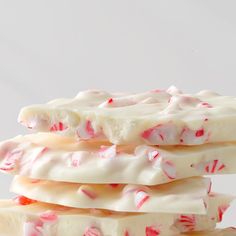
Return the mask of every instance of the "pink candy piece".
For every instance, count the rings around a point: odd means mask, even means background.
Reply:
[[[142,206],[150,197],[146,192],[142,190],[138,190],[135,194],[135,204],[138,209],[142,207]]]
[[[102,236],[103,235],[100,229],[94,226],[87,228],[84,233],[83,236]]]
[[[54,123],[50,128],[49,130],[52,132],[62,131],[67,129],[68,128],[64,123],[60,122],[56,123]]]
[[[180,215],[178,219],[177,220],[176,224],[180,225],[182,230],[185,231],[193,231],[195,228],[196,224],[196,220],[195,215]]]
[[[130,231],[126,230],[125,229],[124,236],[130,236],[129,232]]]
[[[87,140],[95,137],[95,132],[92,126],[92,124],[90,120],[86,120],[85,122],[81,122],[78,128],[77,129],[77,136],[82,139],[85,140]]]
[[[100,150],[99,151],[99,157],[104,158],[114,158],[117,154],[116,145],[111,145],[113,146],[101,146]]]
[[[98,197],[96,193],[90,190],[85,188],[81,188],[81,192],[89,198],[93,200],[97,198]]]
[[[23,155],[24,153],[22,150],[17,149],[7,152],[4,163],[3,162],[3,166],[0,167],[0,170],[5,171],[10,171],[14,170],[16,163]]]
[[[152,162],[154,168],[161,168],[163,172],[167,177],[168,178],[172,180],[176,178],[177,173],[176,172],[176,168],[174,164],[171,161],[164,158],[161,155],[157,150],[153,150],[153,151],[148,152],[148,159],[151,163]]]
[[[53,223],[57,221],[58,217],[55,212],[51,211],[47,211],[40,214],[40,220],[42,220],[42,222],[48,222]]]
[[[153,226],[148,226],[147,228],[146,226],[145,235],[148,236],[156,236],[160,235],[161,232],[160,229],[157,228]]]
[[[200,103],[199,103],[197,107],[202,107],[209,108],[210,108],[214,107],[207,102],[202,102]]]
[[[175,179],[176,179],[176,168],[172,162],[168,160],[163,160],[161,164],[162,169],[164,173],[168,178],[172,180]]]
[[[43,231],[43,223],[40,221],[37,221],[33,222],[28,222],[24,223],[23,228],[23,235],[26,236],[44,236]]]
[[[158,159],[160,157],[160,153],[156,150],[148,152],[148,158],[150,162],[151,160],[151,162]]]
[[[146,130],[142,133],[141,132],[141,137],[149,142],[150,144],[155,145],[161,144],[169,142],[174,142],[177,135],[177,132],[173,124],[169,123],[167,124],[160,124]]]
[[[70,153],[69,156],[70,160],[69,162],[69,166],[75,167],[79,167],[82,163],[83,159],[84,161],[84,157],[85,157],[83,152],[73,152],[75,153]]]
[[[206,162],[202,162],[196,165],[192,165],[192,167],[194,167],[198,170],[204,173],[208,174],[212,174],[217,173],[223,170],[225,167],[224,163],[223,163],[217,159],[214,159],[216,160]]]
[[[193,130],[188,128],[184,128],[181,133],[180,136],[180,143],[183,144],[201,144],[207,141],[209,137],[209,133],[208,133],[202,128],[201,128],[197,130]]]
[[[229,205],[221,205],[223,206],[219,206],[218,209],[218,216],[219,222],[221,222],[223,218],[223,216],[225,212],[229,207]]]

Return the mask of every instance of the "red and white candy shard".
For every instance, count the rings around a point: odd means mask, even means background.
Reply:
[[[154,127],[150,128],[146,130],[141,134],[142,138],[146,140],[151,144],[153,145],[157,145],[163,143],[171,143],[175,141],[177,134],[177,133],[176,129],[174,125],[170,123],[166,124],[160,124]]]
[[[213,106],[207,102],[202,102],[198,104],[197,107],[203,107],[208,108],[212,108]]]
[[[121,107],[128,106],[136,104],[136,102],[130,98],[109,98],[108,100],[104,102],[97,106],[101,108]]]
[[[100,229],[94,226],[87,228],[84,233],[83,236],[103,236],[103,235]]]
[[[12,200],[15,200],[13,201],[20,205],[29,205],[37,202],[38,201],[34,200],[28,198],[24,196],[18,196],[16,197]]]
[[[16,162],[23,156],[24,152],[22,150],[16,149],[8,152],[7,152],[4,163],[3,164],[0,168],[0,170],[5,171],[10,171],[14,170],[15,166],[16,166]]]
[[[61,122],[55,123],[51,126],[49,130],[52,132],[62,131],[67,129],[68,128],[65,124],[60,121]]]
[[[201,144],[206,143],[209,137],[209,133],[207,132],[202,128],[201,128],[197,130],[193,130],[188,128],[184,128],[181,133],[180,136],[180,143],[183,144]]]
[[[177,173],[176,167],[175,166],[173,162],[162,157],[158,151],[157,150],[153,150],[153,151],[148,152],[148,159],[152,164],[154,168],[160,168],[163,172],[166,177],[171,180],[176,179]]]
[[[124,236],[130,236],[129,232],[130,231],[126,230],[125,229]]]
[[[96,199],[98,196],[96,192],[94,192],[94,190],[90,187],[85,185],[81,185],[78,191],[78,193],[81,193],[88,198],[92,200]]]
[[[207,174],[213,174],[221,172],[226,167],[225,164],[220,161],[216,159],[215,160],[204,162],[198,163],[200,164],[192,165],[194,167],[201,172]]]
[[[77,152],[69,153],[68,157],[69,159],[69,166],[72,167],[78,167],[86,160],[87,156],[88,153],[84,151],[79,151]]]
[[[92,126],[92,124],[90,120],[86,120],[86,121],[80,123],[80,124],[77,129],[77,135],[80,139],[87,140],[95,137],[95,132]]]
[[[136,192],[141,191],[147,192],[150,191],[150,188],[144,185],[136,185],[128,184],[124,186],[123,191],[122,189],[123,195],[124,195],[132,193],[136,193],[134,192],[138,193]]]
[[[190,231],[194,231],[194,230],[196,226],[196,220],[195,215],[182,215],[184,214],[180,215],[176,222],[176,224],[183,232]]]
[[[229,207],[229,205],[221,205],[223,206],[219,206],[218,209],[218,216],[219,222],[221,222],[223,218],[223,216],[225,212]]]
[[[40,214],[40,220],[43,222],[49,223],[53,223],[57,221],[58,217],[55,212],[51,211],[47,211]]]
[[[157,150],[153,150],[153,151],[148,152],[148,158],[150,162],[151,160],[151,162],[158,159],[159,157],[160,159],[160,154]]]
[[[135,194],[135,204],[138,209],[142,207],[145,202],[147,202],[150,197],[147,193],[148,192],[146,192],[142,190],[138,190]]]
[[[111,145],[113,146],[101,146],[101,147],[98,153],[99,155],[99,157],[104,158],[114,158],[117,154],[116,145]]]
[[[175,165],[170,161],[168,160],[163,159],[163,161],[161,163],[161,167],[164,173],[168,178],[172,180],[175,179],[176,179],[177,172],[176,169]]]
[[[36,222],[28,222],[24,223],[23,228],[23,235],[26,236],[44,236],[43,231],[43,223],[39,221],[34,221]]]
[[[145,231],[145,235],[148,236],[157,236],[161,234],[161,232],[159,228],[154,226],[150,226],[146,227]]]

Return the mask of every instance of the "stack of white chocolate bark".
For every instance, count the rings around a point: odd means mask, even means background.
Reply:
[[[213,92],[203,91],[193,95],[183,93],[172,86],[167,90],[155,90],[144,93],[134,94],[109,93],[102,91],[82,91],[74,99],[58,99],[43,105],[36,105],[23,108],[19,116],[19,122],[35,132],[34,133],[4,141],[0,145],[0,170],[15,175],[10,191],[19,195],[13,200],[0,200],[0,235],[9,236],[143,236],[212,235],[236,236],[236,229],[215,230],[216,223],[221,221],[223,214],[233,199],[231,196],[211,192],[211,180],[207,177],[201,177],[204,175],[236,173],[236,98],[221,96]]]

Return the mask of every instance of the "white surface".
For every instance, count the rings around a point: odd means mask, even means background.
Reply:
[[[102,0],[52,1],[0,0],[0,106],[2,107],[0,129],[0,138],[5,139],[25,130],[16,124],[16,117],[20,107],[30,103],[44,102],[55,97],[75,95],[79,90],[89,88],[100,88],[113,91],[120,90],[140,91],[145,89],[164,88],[174,84],[185,91],[194,92],[204,88],[209,88],[224,94],[235,95],[236,61],[236,21],[235,10],[236,2],[232,0],[197,0],[162,1],[152,0],[122,0],[118,1]],[[236,194],[236,190],[229,183],[234,183],[236,177],[220,178],[216,185],[218,189]],[[9,196],[7,189],[10,178],[1,176],[1,187],[0,198]]]

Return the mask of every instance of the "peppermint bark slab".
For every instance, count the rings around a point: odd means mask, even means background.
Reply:
[[[29,106],[22,109],[19,115],[19,122],[31,129],[38,131],[46,131],[57,132],[66,135],[75,136],[80,139],[96,139],[98,140],[105,139],[115,144],[125,144],[144,143],[154,145],[197,145],[205,143],[219,142],[236,141],[236,100],[234,97],[222,96],[210,91],[202,91],[196,94],[185,94],[173,87],[166,90],[155,90],[142,93],[128,94],[110,93],[102,91],[88,91],[80,92],[75,98],[54,100],[46,104]]]
[[[232,236],[236,235],[236,228],[232,227],[228,227],[230,228],[221,229],[217,229],[210,231],[195,232],[189,233],[184,233],[180,235],[184,236],[182,235],[189,236],[187,235],[192,236],[204,236],[202,235],[207,236]]]
[[[89,235],[98,236],[106,235],[109,236],[130,236],[141,235],[149,236],[157,235],[161,236],[168,235],[180,235],[180,232],[185,232],[214,229],[215,223],[221,221],[219,214],[219,209],[228,207],[232,199],[230,196],[214,194],[210,199],[207,215],[192,215],[176,214],[154,213],[143,214],[108,211],[95,209],[81,209],[65,207],[58,205],[44,203],[29,199],[23,196],[18,196],[15,201],[9,200],[0,200],[0,232],[5,236],[29,236],[33,235],[38,236],[71,236],[78,235],[91,236]]]
[[[191,178],[162,185],[153,186],[149,187],[141,185],[117,185],[109,184],[105,185],[93,184],[80,184],[42,180],[34,180],[24,177],[16,176],[12,182],[11,191],[13,192],[39,201],[80,208],[95,208],[129,212],[159,212],[174,213],[197,214],[205,214],[208,197],[211,185],[209,179],[200,177]]]
[[[176,180],[194,176],[220,174],[229,174],[236,173],[236,143],[209,144],[194,146],[165,146],[157,147],[145,145],[134,146],[128,145],[117,146],[107,143],[82,141],[78,142],[73,138],[66,137],[50,133],[38,133],[29,135],[17,137],[0,143],[0,170],[11,174],[24,176],[32,178],[67,182],[82,183],[97,183],[102,184],[111,183],[116,184],[123,183],[149,185],[155,185],[170,182]]]

